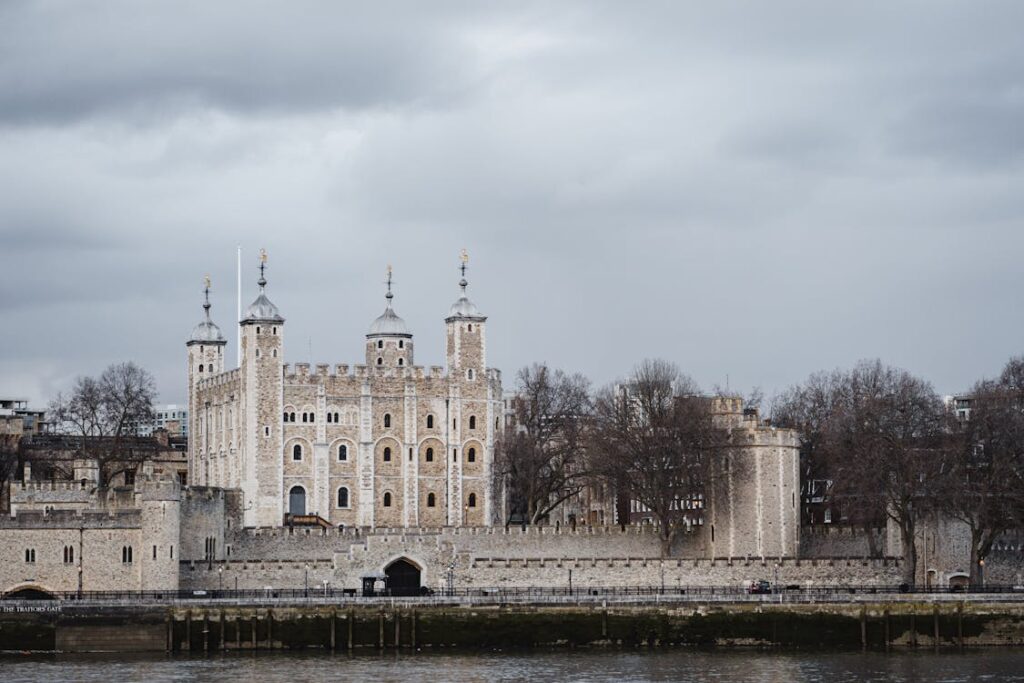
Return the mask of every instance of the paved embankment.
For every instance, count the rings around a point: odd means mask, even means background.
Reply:
[[[691,645],[857,648],[998,646],[1024,644],[1024,602],[1017,596],[968,595],[888,596],[883,599],[857,595],[827,601],[775,596],[732,596],[721,599],[591,599],[524,601],[434,598],[321,600],[180,600],[159,604],[130,604],[126,602],[0,601],[0,650],[137,652],[141,651],[202,652],[320,648],[344,651],[361,649],[462,647],[469,648]]]

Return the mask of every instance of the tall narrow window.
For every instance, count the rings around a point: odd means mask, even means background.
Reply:
[[[403,349],[404,347],[404,340],[402,340],[400,339],[398,343],[398,348]]]
[[[328,412],[327,415],[327,421],[328,423],[332,423],[333,421],[333,417],[332,413]]]
[[[383,453],[383,459],[386,463],[391,461],[391,448],[389,447],[385,447]]]
[[[35,563],[35,548],[30,548],[25,550],[25,563]]]
[[[430,414],[428,414],[426,418],[426,427],[431,430],[434,426],[434,416]]]
[[[293,461],[302,461],[302,446],[299,444],[294,444],[292,452],[293,457]]]
[[[475,448],[470,447],[467,451],[467,461],[471,463],[475,461],[475,457],[476,455]]]
[[[427,507],[432,508],[436,506],[436,497],[434,493],[429,493],[427,497]]]
[[[403,358],[399,358],[398,360],[398,364],[399,366],[403,366],[404,364],[404,360]]]
[[[383,507],[390,507],[392,503],[392,494],[389,492],[385,492],[383,495]]]
[[[377,345],[377,347],[378,349],[382,349],[384,345],[384,344],[383,340],[378,340]]]
[[[341,444],[338,448],[338,460],[343,462],[347,460],[347,456],[348,454],[347,449],[347,445]]]
[[[339,487],[337,494],[337,507],[342,508],[349,508],[349,491],[347,487]]]
[[[468,499],[468,507],[473,508],[477,507],[476,506],[476,494],[474,493],[470,493]]]
[[[385,428],[390,428],[391,426],[391,415],[389,414],[385,414],[383,420],[383,424]]]
[[[425,462],[433,462],[434,456],[434,452],[433,448],[427,448],[425,454]]]
[[[378,357],[376,363],[379,367],[380,366],[383,364],[383,359],[382,357]]]
[[[472,430],[476,428],[476,419],[475,415],[471,415],[469,419],[469,429]]]

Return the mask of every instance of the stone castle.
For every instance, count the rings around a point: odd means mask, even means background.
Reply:
[[[356,588],[364,576],[383,576],[415,586],[502,587],[555,586],[574,581],[577,586],[734,585],[760,578],[792,583],[898,583],[900,574],[899,541],[889,534],[885,557],[868,558],[866,536],[854,531],[801,529],[798,439],[794,431],[769,427],[737,397],[713,397],[714,419],[729,430],[730,448],[714,465],[706,491],[666,557],[654,527],[615,519],[613,510],[582,523],[552,527],[506,527],[500,483],[494,480],[494,452],[504,429],[501,374],[486,365],[486,317],[469,301],[464,260],[458,297],[445,318],[446,366],[415,366],[413,335],[394,310],[389,272],[385,309],[367,332],[364,365],[285,365],[284,356],[285,319],[266,294],[265,263],[260,263],[259,294],[242,316],[240,368],[224,371],[225,337],[211,319],[208,284],[203,317],[187,341],[190,434],[187,487],[173,470],[149,462],[130,485],[100,490],[86,463],[69,482],[33,482],[29,471],[10,487],[11,515],[0,518],[0,595],[29,591],[154,590],[326,586]],[[936,551],[936,538],[924,527],[922,581],[947,582],[962,574],[966,560],[944,533],[948,552]],[[991,576],[1020,582],[1016,559],[1024,546],[1011,540],[998,547],[1010,560],[992,563]]]
[[[285,320],[267,296],[262,262],[258,295],[240,320],[241,350],[240,368],[224,371],[225,338],[210,318],[208,296],[204,305],[205,317],[188,340],[189,462],[193,484],[241,491],[245,526],[281,526],[286,515],[315,515],[335,526],[390,527],[490,525],[495,517],[494,496],[490,485],[495,443],[501,428],[502,389],[500,372],[486,366],[486,318],[468,297],[464,260],[459,295],[445,316],[446,366],[415,366],[413,334],[392,307],[391,277],[389,268],[385,311],[371,324],[365,340],[365,364],[328,366],[299,363],[292,368],[284,363]]]

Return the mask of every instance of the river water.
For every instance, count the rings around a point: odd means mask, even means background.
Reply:
[[[1024,681],[1024,651],[1006,649],[940,653],[925,652],[871,653],[780,653],[743,650],[700,651],[669,649],[652,651],[555,651],[487,654],[441,653],[362,655],[284,654],[231,655],[207,657],[0,657],[0,683],[39,681],[73,681],[105,683],[192,681],[247,681],[265,683],[313,681],[488,681],[690,681],[730,683],[735,681],[833,683],[869,681],[933,682],[992,681]]]

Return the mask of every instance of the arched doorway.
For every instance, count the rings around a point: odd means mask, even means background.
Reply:
[[[405,558],[399,558],[385,568],[386,580],[386,585],[391,595],[396,596],[412,596],[419,595],[421,590],[421,569]]]
[[[306,494],[304,489],[300,486],[293,486],[289,492],[289,513],[293,515],[306,515]]]

